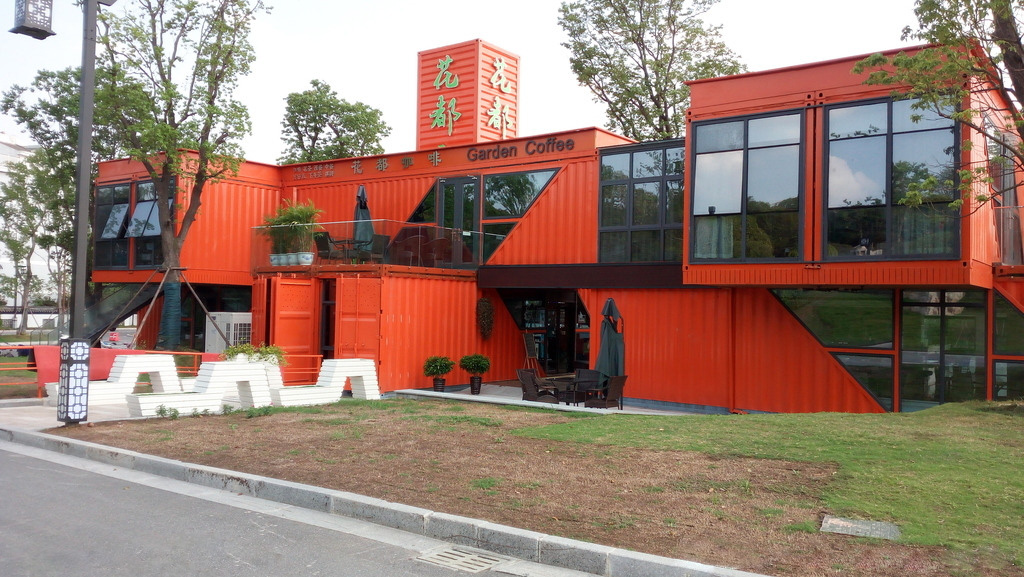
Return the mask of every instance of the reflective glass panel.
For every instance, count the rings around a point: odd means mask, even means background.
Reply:
[[[628,232],[602,232],[600,235],[600,262],[628,262]]]
[[[955,200],[957,191],[954,184],[945,185],[947,181],[955,184],[954,143],[952,130],[941,130],[937,131],[923,132],[893,135],[893,146],[892,187],[894,202],[904,198],[911,183],[919,184],[932,176],[937,177],[940,187],[923,192],[925,202]]]
[[[630,173],[629,166],[630,156],[627,152],[620,154],[615,154],[605,155],[601,157],[601,180],[618,180],[628,178]]]
[[[892,349],[894,340],[893,292],[888,290],[870,291],[836,291],[782,289],[773,291],[792,313],[796,315],[803,323],[825,346],[836,347]]]
[[[135,209],[129,222],[126,237],[154,236],[160,234],[159,219],[159,214],[156,201],[137,202]]]
[[[744,135],[744,125],[742,121],[699,125],[695,127],[695,136],[694,140],[696,153],[704,153],[739,149],[743,147]]]
[[[684,171],[684,148],[680,147],[675,148],[666,149],[666,166],[665,175],[682,175]]]
[[[827,214],[828,223],[827,254],[831,257],[865,257],[883,255],[888,248],[886,226],[886,208],[882,206],[867,208],[845,208],[829,210]]]
[[[125,184],[123,185],[118,185],[113,187],[112,196],[112,202],[117,203],[127,203],[130,199],[130,185]]]
[[[734,151],[709,154],[704,154],[696,156],[693,213],[697,215],[739,213],[741,209],[743,165],[743,151]]]
[[[1002,355],[1024,355],[1024,315],[1012,304],[1008,300],[997,294],[994,299],[994,353]]]
[[[127,213],[130,205],[126,204],[117,204],[113,206],[105,223],[100,236],[101,239],[111,239],[120,238]]]
[[[882,137],[865,138],[830,143],[828,185],[828,208],[871,205],[883,205],[886,201],[886,139]]]
[[[681,180],[670,180],[665,183],[666,188],[665,195],[665,224],[681,224],[683,209],[682,205],[683,199],[683,188]]]
[[[152,182],[141,182],[136,185],[137,188],[136,193],[136,202],[140,201],[155,200],[157,196],[155,184]]]
[[[660,182],[649,182],[635,185],[633,191],[632,225],[655,225],[659,224],[659,194]]]
[[[485,218],[505,218],[522,216],[534,200],[541,192],[555,174],[554,170],[536,172],[485,176],[484,181],[485,200],[484,213]]]
[[[664,232],[664,249],[663,260],[673,262],[682,262],[682,229],[666,229]]]
[[[500,245],[511,231],[516,223],[502,223],[498,224],[486,224],[483,228],[483,258],[485,262]]]
[[[633,178],[640,179],[660,176],[663,174],[664,152],[660,150],[644,151],[633,153]]]
[[[630,243],[630,261],[635,262],[660,261],[662,257],[661,244],[661,230],[640,230],[642,231],[632,231]]]
[[[853,137],[860,137],[888,133],[887,102],[867,105],[837,108],[830,109],[828,115],[828,127],[830,140]]]
[[[835,354],[835,358],[840,361],[849,373],[878,400],[881,406],[887,411],[893,411],[893,358],[888,356],[874,355]]]
[[[800,114],[753,119],[748,122],[748,148],[789,144],[796,144],[800,142]]]
[[[994,363],[993,396],[993,401],[1000,401],[1019,400],[1024,399],[1024,362],[998,361]]]
[[[779,210],[799,210],[799,146],[785,146],[772,148],[749,150],[748,158],[747,213]]]
[[[601,226],[609,227],[612,226],[625,226],[627,223],[626,217],[627,185],[608,185],[602,186]]]
[[[937,206],[926,205],[919,207],[894,206],[892,210],[893,228],[892,254],[909,256],[918,255],[926,256],[933,255],[954,255],[958,253],[959,233],[959,217],[957,212],[941,205]]]
[[[746,258],[796,258],[799,254],[799,220],[797,211],[749,214],[747,219],[746,242]]]
[[[914,109],[912,105],[918,101],[913,99],[893,102],[893,132],[901,132],[936,129],[946,127],[952,127],[954,123],[951,119],[941,116],[931,109]]]

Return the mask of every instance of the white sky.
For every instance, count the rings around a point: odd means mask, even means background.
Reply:
[[[449,0],[439,3],[416,0],[376,0],[369,2],[324,2],[320,0],[269,0],[274,9],[256,22],[252,39],[257,55],[252,74],[244,79],[236,96],[249,107],[254,133],[242,143],[248,159],[273,163],[281,153],[280,126],[286,94],[307,89],[311,79],[325,80],[344,100],[363,102],[381,110],[393,133],[384,143],[387,153],[413,151],[415,144],[415,92],[417,52],[479,38],[520,56],[520,136],[604,125],[604,108],[594,102],[588,90],[578,85],[570,69],[568,51],[559,45],[566,39],[557,22],[560,0],[524,0],[503,4],[466,0]],[[915,23],[912,0],[861,0],[857,2],[810,0],[722,0],[706,20],[724,26],[723,37],[751,71],[756,71],[873,52],[904,46],[900,39],[902,27]],[[20,34],[0,33],[0,91],[14,84],[28,85],[38,69],[60,69],[81,64],[82,15],[72,0],[54,0],[53,30],[58,34],[41,42]],[[15,135],[20,131],[12,119],[0,116],[0,131]],[[13,27],[13,1],[5,20],[0,20],[0,31]],[[131,0],[121,0],[114,10]]]

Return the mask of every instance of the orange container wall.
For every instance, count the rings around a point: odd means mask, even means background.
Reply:
[[[681,290],[579,290],[591,316],[591,366],[595,364],[600,344],[600,311],[606,298],[613,297],[624,319],[627,382],[626,397],[735,409],[780,412],[882,412],[881,407],[766,289],[701,289]]]
[[[379,275],[348,274],[336,279],[335,296],[334,358],[366,358],[379,359],[382,279]]]
[[[241,165],[237,176],[218,182],[207,184],[201,197],[201,208],[182,248],[181,261],[189,281],[196,284],[217,284],[250,285],[251,228],[262,224],[263,216],[273,211],[280,203],[280,173],[278,167],[246,162]],[[100,163],[97,185],[128,180],[141,181],[150,179],[140,163],[123,160]],[[97,282],[116,282],[139,283],[146,281],[152,274],[153,270],[141,269],[137,271],[113,270],[94,271],[92,281]],[[179,215],[183,213],[189,201],[189,181],[181,180],[177,197]],[[159,282],[160,274],[154,279]]]
[[[597,263],[598,183],[598,160],[596,152],[590,158],[565,163],[542,194],[536,200],[488,261],[488,265]]]
[[[488,355],[493,366],[484,376],[485,381],[515,379],[515,369],[523,366],[525,355],[521,337],[510,316],[493,293],[483,293],[476,286],[473,277],[432,277],[395,274],[383,277],[382,304],[379,383],[383,392],[406,388],[423,388],[431,386],[431,380],[422,374],[423,361],[429,356],[440,355],[447,356],[457,363],[462,355],[477,353]],[[491,338],[484,340],[477,329],[475,314],[477,299],[487,294],[495,306],[495,327]],[[446,377],[448,385],[467,384],[470,375],[457,368]]]
[[[479,98],[477,103],[479,119],[478,126],[478,142],[503,140],[517,137],[519,124],[519,57],[480,40],[479,49],[478,76],[481,80]],[[497,107],[502,111],[501,122],[492,123],[492,111]],[[491,78],[499,74],[504,83],[505,90],[491,82]],[[498,72],[494,63],[499,58],[505,63],[502,72]],[[507,108],[507,114],[503,113]]]
[[[404,222],[410,217],[425,195],[431,191],[435,182],[435,177],[429,176],[400,178],[366,178],[359,180],[331,185],[301,186],[291,187],[299,201],[311,200],[316,207],[325,210],[318,220],[322,222],[337,222],[353,220],[359,186],[365,186],[367,201],[372,218]]]

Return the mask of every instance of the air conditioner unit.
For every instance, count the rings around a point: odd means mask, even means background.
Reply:
[[[229,346],[251,342],[252,326],[252,312],[211,312],[206,320],[205,341],[205,353],[221,353]],[[227,338],[222,337],[217,328],[218,326]]]

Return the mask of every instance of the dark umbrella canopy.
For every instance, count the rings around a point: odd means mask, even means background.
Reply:
[[[369,245],[372,240],[374,232],[369,209],[368,207],[366,191],[364,186],[360,185],[357,194],[357,201],[354,219],[355,223],[353,237],[357,244],[362,245]]]
[[[623,336],[618,327],[621,316],[615,304],[614,299],[608,298],[602,311],[604,318],[601,325],[601,342],[596,363],[594,368],[605,376],[620,376],[625,375],[624,359],[625,355],[625,349]]]

